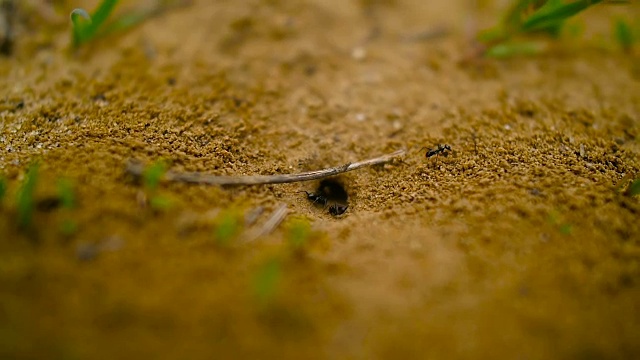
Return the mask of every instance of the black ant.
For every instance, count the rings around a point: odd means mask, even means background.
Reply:
[[[445,144],[438,144],[435,148],[428,150],[426,154],[424,155],[428,158],[441,154],[448,154],[444,151],[452,151],[451,147],[449,145]]]
[[[334,180],[328,179],[320,182],[317,192],[314,193],[306,191],[299,191],[305,193],[308,200],[315,204],[322,205],[325,209],[330,203],[329,209],[329,213],[334,216],[338,216],[344,214],[348,208],[348,194],[341,184]]]
[[[340,203],[333,203],[329,208],[329,213],[334,216],[338,216],[344,214],[346,211],[348,207],[348,205],[338,204]]]
[[[319,204],[323,206],[326,206],[328,202],[328,199],[324,196],[320,194],[317,194],[306,191],[299,191],[306,193],[308,199],[314,203],[312,204]]]

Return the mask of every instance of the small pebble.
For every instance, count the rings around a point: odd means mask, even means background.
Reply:
[[[76,256],[78,260],[83,261],[89,261],[93,260],[98,256],[99,251],[98,247],[94,244],[85,243],[79,244],[76,248]]]
[[[360,61],[364,60],[367,54],[365,49],[362,47],[357,47],[352,50],[351,55],[353,59]]]

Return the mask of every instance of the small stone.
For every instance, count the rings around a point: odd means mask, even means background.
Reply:
[[[365,49],[362,47],[357,47],[352,50],[351,55],[353,59],[360,61],[364,60],[367,54]]]
[[[107,251],[111,252],[119,250],[124,246],[124,241],[120,236],[116,235],[113,235],[106,238],[100,243],[99,250],[102,251]]]
[[[98,247],[94,244],[85,243],[83,244],[79,244],[76,248],[76,256],[78,260],[83,261],[89,261],[93,260],[98,256],[99,252]]]

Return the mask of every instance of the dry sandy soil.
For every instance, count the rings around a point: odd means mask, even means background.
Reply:
[[[626,186],[640,173],[640,87],[637,54],[623,54],[607,36],[614,14],[639,15],[638,5],[603,6],[586,14],[586,36],[558,41],[545,55],[502,60],[466,59],[472,53],[468,35],[495,22],[504,7],[488,5],[476,11],[464,1],[211,1],[203,0],[161,14],[128,31],[95,42],[70,54],[67,15],[52,15],[34,8],[20,10],[13,55],[0,59],[0,172],[8,185],[0,210],[0,358],[46,359],[379,358],[436,358],[603,359],[640,357],[640,198],[625,195]],[[164,182],[154,191],[125,172],[127,160],[134,158],[150,163],[164,158],[174,171],[198,171],[221,175],[287,174],[344,164],[392,152],[407,148],[407,155],[390,163],[358,170],[337,177],[349,194],[349,209],[339,218],[309,201],[303,191],[316,191],[318,181],[278,185],[226,187]],[[30,164],[38,161],[39,167],[32,224],[20,228],[16,197]],[[74,185],[75,206],[61,206],[56,185],[62,178]],[[271,232],[256,236],[279,206],[288,208],[287,218]],[[448,143],[450,155],[426,158],[424,148]],[[121,9],[146,3],[129,1]]]

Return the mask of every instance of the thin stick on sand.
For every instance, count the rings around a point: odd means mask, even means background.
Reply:
[[[245,240],[246,242],[250,242],[267,235],[274,231],[286,217],[288,213],[287,204],[280,204],[272,214],[270,218],[265,222],[261,228],[254,231],[248,234]]]
[[[168,171],[163,178],[167,181],[214,185],[250,185],[275,184],[299,182],[315,180],[324,178],[355,170],[363,167],[377,165],[386,163],[405,154],[406,150],[399,150],[392,153],[384,155],[379,157],[320,170],[305,172],[294,174],[272,175],[225,176],[214,175],[198,172],[182,172]],[[126,171],[134,176],[139,177],[143,174],[145,167],[143,163],[135,160],[130,160],[127,165]]]

